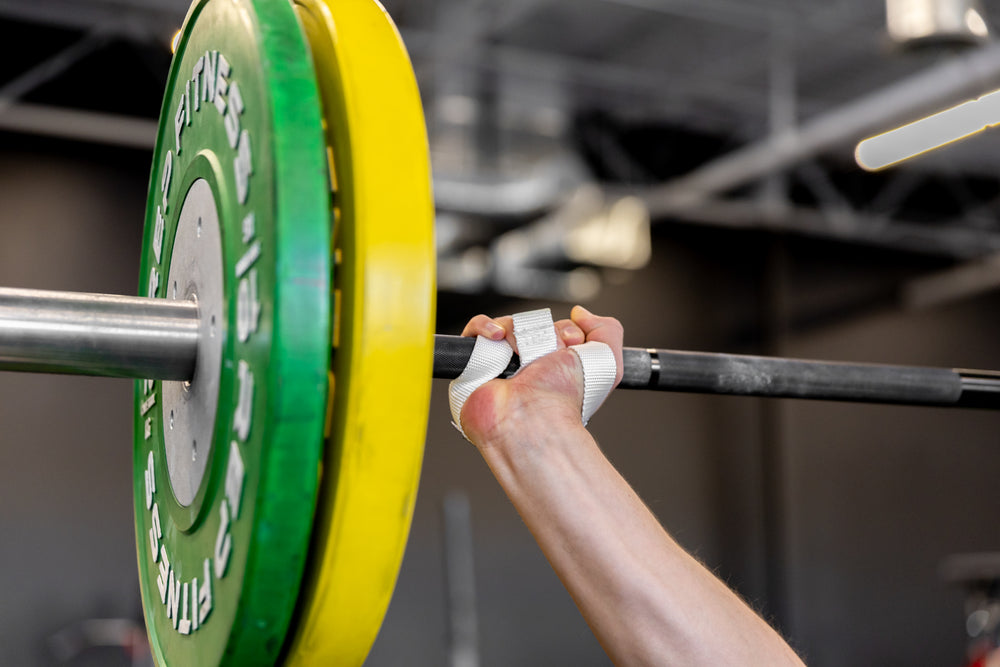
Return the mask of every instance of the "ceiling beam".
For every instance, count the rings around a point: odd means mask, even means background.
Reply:
[[[933,67],[808,120],[798,127],[778,132],[722,156],[680,177],[645,191],[642,195],[654,216],[665,215],[675,210],[696,206],[716,196],[774,173],[828,150],[845,147],[868,135],[889,129],[895,124],[983,93],[997,86],[1000,79],[1000,45],[990,45]]]
[[[89,0],[85,2],[80,0],[46,0],[42,2],[26,2],[22,0],[0,0],[0,16],[23,21],[88,31],[95,29],[112,29],[116,32],[128,34],[140,39],[154,36],[167,40],[182,24],[190,3],[186,0]]]
[[[152,151],[155,143],[158,125],[156,121],[120,115],[29,104],[13,104],[0,112],[0,130],[56,137]]]
[[[832,219],[825,211],[794,205],[770,206],[757,200],[713,200],[699,206],[676,210],[669,218],[673,220],[728,229],[767,230],[793,233],[798,235],[909,252],[935,257],[969,260],[1000,252],[1000,232],[953,225],[935,225],[912,222],[896,221],[854,213]]]

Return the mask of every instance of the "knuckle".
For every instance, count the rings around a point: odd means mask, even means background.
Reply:
[[[492,318],[484,314],[479,314],[470,320],[469,325],[477,330],[481,329],[490,322],[492,321]]]

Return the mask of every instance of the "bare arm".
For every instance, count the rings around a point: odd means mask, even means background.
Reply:
[[[605,650],[617,665],[803,665],[781,637],[711,573],[684,551],[669,535],[612,465],[580,422],[583,374],[575,353],[562,349],[535,362],[511,380],[494,380],[476,391],[463,407],[462,424],[513,503]],[[621,368],[622,327],[614,319],[596,317],[578,306],[570,319],[557,323],[561,348],[589,340],[605,341],[615,350]],[[498,340],[511,332],[509,317],[492,320],[480,315],[466,327],[465,335],[481,334]]]

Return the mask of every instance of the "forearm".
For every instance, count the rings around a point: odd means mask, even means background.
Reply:
[[[517,436],[507,436],[481,447],[483,455],[608,654],[619,665],[658,664],[719,664],[802,665],[779,636],[707,570],[676,544],[600,451],[590,434],[580,424],[555,426],[551,420],[516,428]]]

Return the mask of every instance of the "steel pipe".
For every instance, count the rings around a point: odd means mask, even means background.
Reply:
[[[0,370],[74,374],[187,381],[193,377],[199,338],[198,308],[196,302],[80,293],[0,288]]]
[[[1000,409],[1000,372],[987,371],[814,361],[780,358],[636,348],[624,348],[624,376],[619,388],[715,394],[928,406]],[[434,368],[435,378],[453,379],[464,369],[474,345],[474,338],[438,335],[436,339]],[[516,357],[500,377],[509,377],[518,369]]]

